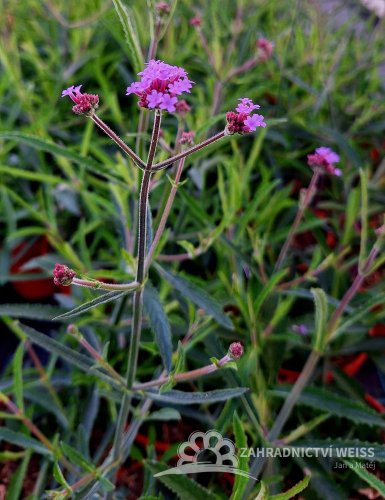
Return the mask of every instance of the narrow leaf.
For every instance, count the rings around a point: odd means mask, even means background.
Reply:
[[[217,500],[216,496],[208,490],[186,476],[182,475],[164,475],[157,478],[159,480],[182,500],[195,500],[200,499]],[[153,474],[156,474],[163,471],[168,468],[167,465],[159,462],[151,461],[147,461],[145,465]]]
[[[22,433],[14,431],[4,427],[0,428],[0,442],[4,440],[5,441],[21,447],[25,449],[30,449],[40,454],[45,455],[51,456],[52,452],[48,449],[36,439],[28,436]]]
[[[360,466],[360,462],[352,460],[344,460],[344,464],[345,463],[349,466],[351,470],[373,488],[380,494],[382,498],[385,498],[385,483],[376,476],[364,468]]]
[[[238,449],[245,449],[247,446],[247,440],[245,432],[243,428],[242,422],[238,416],[237,412],[234,412],[233,421],[233,430],[235,438],[235,443]],[[234,482],[233,491],[231,498],[233,500],[241,500],[243,493],[248,482],[248,478],[243,476],[237,475]],[[240,455],[239,462],[239,469],[245,472],[249,471],[248,461],[248,457]]]
[[[14,355],[13,360],[13,371],[14,391],[16,400],[16,404],[23,414],[24,412],[24,408],[23,385],[23,365],[24,349],[24,345],[22,341],[18,347]]]
[[[153,286],[147,282],[144,293],[144,308],[149,317],[151,327],[155,335],[156,341],[158,345],[165,369],[170,372],[172,365],[172,348],[171,331],[168,319],[165,313],[157,292]]]
[[[205,310],[207,314],[212,316],[219,324],[226,328],[231,330],[234,328],[232,323],[228,316],[224,313],[222,308],[219,302],[208,294],[204,289],[199,287],[195,284],[180,276],[174,275],[157,264],[154,266],[161,276],[165,279],[177,290],[185,297],[192,301],[197,306]]]
[[[328,308],[327,297],[324,291],[320,288],[311,288],[311,292],[314,298],[315,308],[315,326],[314,345],[314,349],[318,352],[322,353],[325,349],[326,337],[326,325],[328,318]]]
[[[102,304],[108,303],[108,302],[116,300],[122,297],[129,292],[126,291],[111,291],[104,294],[69,311],[53,318],[53,320],[65,319],[74,317],[84,313]]]
[[[356,423],[358,423],[385,428],[385,419],[375,412],[363,405],[321,388],[309,388],[302,392],[297,404],[302,404],[314,408],[323,412],[328,412],[333,415],[351,420]],[[290,388],[279,386],[269,393],[282,398],[286,398],[290,392]]]
[[[205,404],[223,401],[240,396],[241,395],[248,391],[248,388],[233,388],[216,390],[205,392],[196,392],[192,393],[175,390],[160,394],[158,392],[151,390],[144,392],[145,396],[155,401],[164,403],[180,405],[195,404]]]
[[[300,493],[305,489],[306,489],[309,484],[310,480],[310,476],[308,476],[291,488],[285,492],[269,497],[270,499],[271,500],[289,500],[294,497]]]

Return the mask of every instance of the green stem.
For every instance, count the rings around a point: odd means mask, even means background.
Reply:
[[[137,274],[136,280],[141,287],[134,292],[133,307],[133,316],[131,340],[129,348],[126,378],[128,391],[132,388],[135,379],[141,332],[142,320],[143,298],[143,284],[145,280],[145,259],[147,244],[147,218],[148,198],[150,181],[152,172],[151,172],[159,136],[161,120],[161,113],[157,110],[155,114],[152,137],[147,162],[143,176],[140,192],[139,205],[138,238]],[[121,442],[125,426],[129,413],[131,398],[130,394],[124,394],[118,418],[115,434],[112,453],[114,462],[119,459],[121,448]]]
[[[297,231],[305,210],[310,204],[315,192],[317,182],[320,175],[319,169],[315,169],[308,188],[305,195],[303,201],[300,201],[299,207],[294,221],[289,232],[285,242],[281,249],[280,253],[275,265],[274,271],[277,272],[282,265],[286,256],[288,250],[292,243],[293,238]]]

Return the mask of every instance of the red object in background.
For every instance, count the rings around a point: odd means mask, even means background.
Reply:
[[[26,271],[22,270],[23,265],[33,258],[45,255],[49,252],[50,248],[46,236],[40,236],[26,251],[22,251],[27,247],[27,242],[23,241],[16,247],[12,251],[13,262],[10,269],[10,275],[21,274],[25,275],[32,274],[41,273],[42,269],[37,267]],[[55,293],[70,294],[70,287],[55,286],[52,278],[41,278],[22,281],[11,281],[12,285],[19,295],[24,298],[30,300],[36,300],[50,297]]]
[[[374,337],[381,336],[379,337],[385,336],[385,324],[383,323],[379,323],[377,324],[369,330],[368,334],[370,337]]]
[[[366,392],[364,397],[366,402],[373,408],[380,413],[385,413],[385,406],[383,405],[372,396],[369,394],[367,393]]]

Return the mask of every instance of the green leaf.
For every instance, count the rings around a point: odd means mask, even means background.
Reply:
[[[323,353],[326,346],[326,326],[328,319],[328,308],[327,297],[324,291],[320,288],[311,288],[311,292],[314,298],[315,310],[315,335],[313,340],[314,344],[314,350],[320,353]]]
[[[95,361],[91,358],[80,353],[56,341],[48,336],[37,331],[32,328],[25,325],[20,325],[22,329],[32,342],[38,345],[44,349],[50,352],[58,355],[70,363],[87,373],[89,373],[92,369],[92,374],[113,386],[122,390],[122,386],[112,378],[94,367]]]
[[[365,468],[360,468],[360,462],[352,460],[343,460],[350,468],[357,475],[373,488],[385,499],[385,483],[376,476],[372,474]]]
[[[96,470],[95,466],[91,463],[77,450],[64,442],[61,442],[60,445],[64,453],[69,459],[72,463],[89,472],[93,472]]]
[[[16,400],[16,404],[22,413],[24,413],[24,408],[23,385],[23,366],[24,348],[24,344],[25,343],[21,342],[18,347],[14,355],[13,360],[13,371],[14,391]]]
[[[186,355],[184,346],[181,341],[179,341],[177,350],[176,355],[176,359],[174,369],[170,373],[169,380],[159,387],[159,393],[161,394],[170,391],[174,387],[175,383],[175,375],[182,373],[185,369],[185,359]]]
[[[136,72],[138,72],[144,69],[144,64],[143,57],[140,46],[137,33],[135,28],[133,19],[130,14],[129,9],[125,6],[121,0],[113,0],[114,6],[119,18],[123,28],[127,45],[129,49],[130,55],[132,59],[132,63]]]
[[[179,412],[176,410],[172,408],[161,408],[161,409],[150,414],[145,420],[148,421],[164,421],[177,420],[181,420],[181,416]]]
[[[42,304],[0,304],[0,316],[9,316],[15,318],[36,319],[47,320],[51,320],[54,315],[57,315],[63,312],[63,309],[58,307]]]
[[[255,500],[268,500],[269,496],[268,493],[268,489],[264,481],[261,481],[260,488],[259,492]]]
[[[196,500],[198,499],[217,500],[217,496],[188,477],[183,475],[164,475],[157,478],[161,482],[182,500]],[[167,465],[160,462],[150,461],[146,461],[145,465],[154,475],[167,469]]]
[[[385,427],[385,419],[367,407],[359,403],[350,400],[321,388],[307,388],[301,395],[297,403],[314,408],[323,412],[328,412],[333,415],[351,420],[356,423],[360,423],[372,426]],[[283,398],[287,397],[291,388],[279,386],[270,392],[272,395]]]
[[[22,433],[14,431],[4,427],[0,427],[0,442],[3,440],[26,449],[30,449],[39,454],[51,456],[53,453],[37,440]]]
[[[28,452],[23,459],[20,465],[17,470],[13,475],[7,489],[7,494],[6,496],[7,500],[18,500],[21,496],[24,481],[27,471],[30,460],[31,454],[32,453]]]
[[[159,402],[179,405],[212,403],[216,402],[225,401],[228,399],[237,397],[248,391],[248,388],[233,388],[216,390],[205,392],[186,392],[175,390],[160,394],[152,390],[148,390],[144,392],[145,396],[155,401]]]
[[[235,438],[235,443],[238,449],[243,449],[247,448],[247,438],[245,432],[243,428],[242,422],[239,418],[237,412],[234,412],[233,421],[233,430]],[[234,482],[233,491],[231,498],[233,500],[241,500],[243,493],[248,482],[248,478],[243,476],[237,475]],[[245,456],[241,456],[239,459],[239,469],[245,472],[249,472],[248,458]]]
[[[53,466],[53,475],[56,481],[62,486],[71,494],[72,490],[70,486],[67,482],[60,468],[59,464],[56,461]]]
[[[66,148],[41,138],[17,132],[13,132],[9,131],[0,133],[0,139],[7,139],[16,141],[27,145],[35,149],[51,153],[51,154],[61,156],[69,160],[82,166],[94,174],[101,176],[111,181],[125,186],[125,184],[106,167],[102,164],[73,152]]]
[[[228,316],[224,313],[222,308],[219,302],[208,294],[205,290],[184,278],[174,275],[157,264],[154,265],[159,274],[165,279],[177,290],[185,297],[192,301],[197,306],[205,310],[206,313],[211,316],[221,325],[225,328],[232,330],[234,328],[232,323]]]
[[[165,313],[157,292],[153,286],[149,283],[147,283],[144,292],[144,308],[149,317],[151,327],[155,335],[155,338],[158,345],[165,369],[170,372],[172,365],[172,352],[173,352],[171,336],[171,331],[168,319]]]
[[[269,497],[269,500],[288,500],[294,497],[300,493],[305,489],[308,487],[310,481],[310,477],[308,476],[291,488],[285,492],[275,495]]]
[[[366,253],[368,233],[368,190],[367,173],[360,168],[361,192],[361,219],[360,240],[359,263],[359,268],[361,271],[366,259]]]
[[[71,310],[67,312],[53,318],[53,320],[66,319],[74,317],[84,313],[102,304],[108,303],[108,302],[116,300],[122,297],[128,293],[127,291],[112,291],[106,293]]]

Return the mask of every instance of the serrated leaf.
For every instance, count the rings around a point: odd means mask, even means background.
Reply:
[[[247,438],[243,427],[242,422],[238,416],[237,412],[234,412],[233,421],[233,430],[235,438],[235,443],[238,449],[247,449]],[[241,500],[243,493],[248,482],[248,478],[243,476],[237,475],[234,482],[233,491],[231,498],[233,500]],[[248,460],[247,456],[242,456],[242,454],[239,458],[239,464],[238,468],[244,472],[248,472],[249,470]]]
[[[121,0],[113,0],[113,3],[123,28],[127,45],[128,45],[130,54],[132,59],[132,63],[136,72],[138,72],[144,69],[144,64],[143,57],[133,19],[128,9]]]
[[[60,446],[64,453],[69,459],[72,463],[89,472],[93,472],[96,470],[95,466],[91,463],[77,450],[71,446],[64,442],[61,442]]]
[[[376,413],[363,405],[321,388],[308,388],[303,391],[299,399],[297,404],[302,404],[319,410],[322,412],[328,412],[339,417],[349,419],[356,423],[360,423],[373,426],[385,427],[385,420]],[[275,396],[286,398],[290,392],[290,388],[285,388],[280,386],[268,392]]]
[[[153,390],[148,390],[144,392],[145,396],[155,401],[164,403],[180,405],[195,404],[205,404],[223,401],[231,398],[238,397],[249,390],[246,388],[230,388],[228,389],[222,389],[204,392],[185,392],[176,390],[172,390],[161,394]]]
[[[144,292],[144,307],[150,321],[150,325],[155,335],[155,337],[163,362],[163,364],[168,373],[171,369],[172,365],[172,352],[173,352],[171,336],[171,331],[168,319],[165,313],[157,292],[153,286],[149,283],[147,283]]]
[[[98,306],[118,299],[122,297],[128,293],[127,291],[111,291],[104,294],[69,311],[51,319],[55,320],[66,319],[74,317],[84,313]]]
[[[360,467],[360,462],[352,460],[343,460],[345,464],[349,466],[351,470],[373,488],[380,494],[382,498],[385,498],[385,483],[379,479],[376,475],[370,473],[366,468]]]
[[[3,440],[26,449],[30,449],[38,453],[43,455],[52,456],[52,452],[48,449],[36,439],[28,436],[19,432],[14,431],[4,427],[0,428],[0,442]]]
[[[54,155],[62,156],[71,161],[85,167],[88,170],[93,173],[103,177],[113,182],[121,184],[122,186],[126,186],[119,178],[112,174],[110,170],[102,164],[92,159],[84,157],[66,148],[41,138],[17,132],[13,132],[4,132],[0,133],[0,139],[7,139],[16,141],[27,145],[38,150],[48,152]]]
[[[57,307],[43,304],[0,304],[0,316],[9,316],[13,318],[37,319],[44,320],[51,320],[53,316],[64,312],[62,308]]]
[[[161,482],[182,500],[196,500],[201,498],[206,500],[217,500],[217,496],[188,477],[183,475],[167,475],[156,478]],[[154,474],[156,474],[163,471],[168,468],[167,465],[159,462],[147,461],[144,465]]]
[[[41,333],[26,325],[20,325],[20,326],[24,332],[32,342],[38,345],[49,352],[54,353],[58,355],[70,363],[87,373],[89,373],[92,368],[92,374],[113,386],[122,390],[122,386],[112,378],[94,367],[95,361],[91,358],[80,353],[56,341],[47,335]]]
[[[204,309],[206,313],[214,318],[219,324],[228,329],[232,330],[234,327],[229,317],[224,312],[219,302],[208,294],[205,290],[183,277],[175,275],[166,270],[157,264],[154,265],[159,274],[165,279],[177,290],[185,297],[192,301],[197,306]]]

